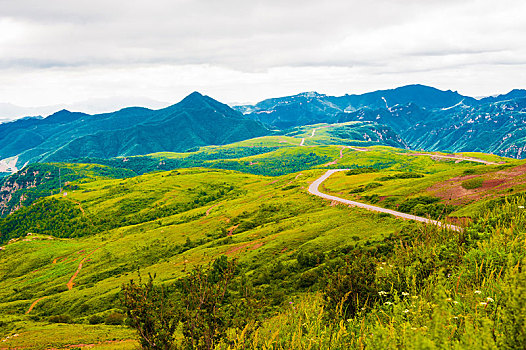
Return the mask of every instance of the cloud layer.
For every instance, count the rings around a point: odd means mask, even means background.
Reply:
[[[343,94],[418,82],[475,95],[502,92],[515,87],[524,87],[526,62],[526,23],[523,19],[526,3],[521,0],[469,0],[463,1],[441,0],[314,1],[310,0],[268,1],[213,0],[99,1],[70,1],[0,0],[0,101],[29,105],[65,103],[96,97],[134,95],[169,101],[174,100],[193,90],[200,90],[228,101],[257,100],[266,97],[312,89],[328,93]]]

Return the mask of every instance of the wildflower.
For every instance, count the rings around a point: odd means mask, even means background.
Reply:
[[[389,302],[385,302],[384,305],[392,305],[392,303],[388,301]]]
[[[460,302],[456,301],[453,301],[454,304],[458,304]]]
[[[412,296],[413,299],[417,299],[419,297],[415,295],[416,296]]]
[[[519,209],[524,209],[526,207],[522,206],[518,206]]]
[[[293,304],[292,300],[291,302],[290,300],[289,304]]]
[[[409,293],[405,292],[400,293],[403,295],[401,296],[409,296]]]
[[[458,319],[458,317],[456,316],[454,316],[453,319]]]
[[[378,293],[380,296],[384,296],[390,293],[384,291],[380,291]]]
[[[453,301],[452,300],[451,298],[446,298],[445,300],[449,302]]]
[[[480,302],[481,307],[482,306],[486,306],[487,304],[487,302]]]
[[[479,290],[475,290],[474,293],[477,294],[481,294],[481,291]]]
[[[409,311],[410,310],[406,309],[402,312],[404,313],[408,313]]]
[[[351,319],[347,319],[347,322],[351,322],[352,320]]]
[[[414,327],[411,327],[411,331],[412,330],[416,331],[418,329]]]
[[[487,297],[487,302],[494,302],[494,299],[490,298],[492,297]]]

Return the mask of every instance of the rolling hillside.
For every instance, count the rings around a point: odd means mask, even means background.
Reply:
[[[96,175],[116,168],[80,165],[60,165],[87,175],[70,183],[67,193],[44,197],[0,220],[0,334],[8,347],[46,348],[94,344],[101,347],[130,348],[136,344],[134,331],[122,324],[124,317],[120,293],[122,285],[140,275],[156,274],[156,282],[169,287],[198,264],[206,264],[222,256],[238,259],[256,298],[263,298],[261,332],[278,319],[289,317],[286,305],[300,305],[304,297],[313,308],[320,304],[316,292],[324,293],[325,271],[341,264],[342,258],[356,254],[374,257],[377,268],[398,262],[410,274],[415,260],[411,257],[406,264],[398,260],[399,242],[413,242],[432,237],[432,247],[449,247],[448,255],[440,250],[420,250],[421,259],[431,259],[421,283],[429,288],[445,262],[461,282],[458,297],[468,310],[472,297],[464,296],[470,288],[486,289],[469,274],[462,273],[472,262],[461,256],[489,238],[482,233],[490,227],[480,219],[479,212],[503,202],[494,201],[509,195],[520,199],[525,189],[524,162],[485,154],[453,154],[421,153],[381,146],[367,147],[334,145],[318,146],[299,146],[299,138],[279,136],[243,141],[229,152],[228,147],[206,148],[194,154],[227,154],[231,158],[216,161],[240,163],[244,172],[257,164],[271,174],[274,169],[286,169],[286,174],[272,177],[220,169],[194,168],[155,172],[137,176],[125,171],[116,179]],[[443,235],[434,228],[361,209],[331,203],[309,194],[306,187],[331,167],[352,169],[332,176],[319,187],[328,193],[410,213],[459,222],[471,233],[465,244],[457,247],[457,235]],[[286,153],[294,160],[306,151],[326,158],[323,164],[303,164],[301,170],[286,162]],[[234,159],[236,151],[257,144],[267,152]],[[189,155],[163,153],[149,156],[157,163]],[[424,297],[421,287],[397,287],[392,284],[390,288],[416,288],[411,292]],[[457,197],[449,197],[460,188],[465,190]],[[286,323],[279,321],[281,332],[290,332],[282,328]],[[379,268],[379,284],[385,278]],[[323,334],[311,334],[322,342]],[[326,138],[322,128],[319,143]],[[37,182],[36,189],[47,184]],[[305,309],[306,315],[316,309]]]

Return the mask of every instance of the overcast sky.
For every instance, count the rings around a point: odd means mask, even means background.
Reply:
[[[335,95],[364,92],[414,83],[420,83],[473,96],[489,95],[526,87],[526,1],[520,0],[315,0],[279,0],[261,1],[239,0],[155,0],[144,1],[124,0],[0,0],[0,101],[25,106],[68,104],[94,98],[136,97],[174,103],[195,90],[225,102],[253,102],[266,98],[311,91]]]

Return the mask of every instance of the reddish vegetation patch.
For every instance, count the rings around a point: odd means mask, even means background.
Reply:
[[[250,242],[245,244],[232,248],[225,253],[227,255],[231,255],[239,252],[243,250],[253,250],[261,247],[264,243],[262,242]]]
[[[482,175],[471,175],[452,178],[440,183],[438,183],[428,188],[427,191],[438,197],[450,202],[452,204],[464,204],[490,196],[502,196],[510,193],[505,191],[517,185],[526,184],[526,164],[516,167]],[[462,182],[477,177],[483,178],[483,182],[481,187],[469,190],[462,187]]]

